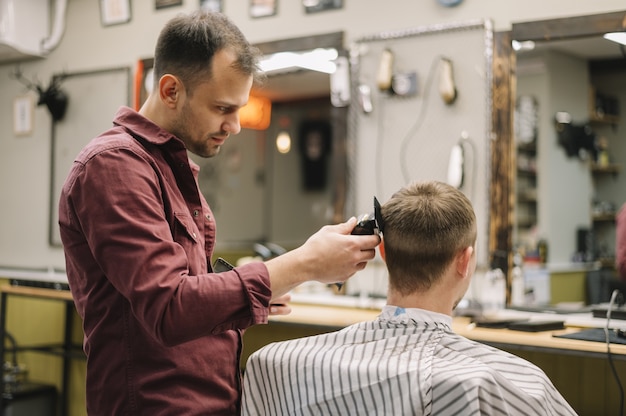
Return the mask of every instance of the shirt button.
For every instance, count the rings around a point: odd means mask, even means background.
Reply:
[[[208,220],[206,221],[210,221],[211,220],[211,216],[207,214],[205,218]]]
[[[192,233],[194,238],[197,238],[197,236],[195,232]]]
[[[199,215],[199,211],[198,210],[194,210],[193,212],[193,216],[196,217],[200,216]]]

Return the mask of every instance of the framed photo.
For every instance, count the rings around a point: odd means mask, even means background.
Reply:
[[[343,8],[343,0],[302,0],[303,5],[307,14],[319,12],[329,10],[335,9],[339,9]]]
[[[131,13],[130,0],[100,0],[101,22],[103,26],[107,26],[128,23],[131,19]]]
[[[176,6],[181,6],[183,2],[183,0],[155,0],[155,9],[159,9]]]
[[[200,0],[200,10],[207,12],[222,12],[222,0]]]
[[[250,6],[249,13],[250,11],[250,16],[254,18],[271,16],[276,15],[277,11],[277,0],[250,0]]]
[[[32,133],[33,128],[34,108],[34,101],[32,95],[24,95],[14,99],[13,114],[13,128],[15,136],[26,136]]]

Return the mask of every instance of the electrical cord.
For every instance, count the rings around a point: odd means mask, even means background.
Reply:
[[[4,336],[6,338],[10,341],[12,348],[11,347],[12,357],[12,362],[13,366],[17,367],[18,364],[17,359],[17,342],[13,335],[11,334],[7,331],[5,331]]]
[[[420,110],[418,115],[416,121],[402,140],[401,144],[400,155],[401,169],[405,183],[410,183],[410,177],[406,163],[408,154],[407,149],[410,140],[419,129],[424,121],[426,112],[428,106],[427,104],[430,94],[431,87],[433,83],[433,79],[437,65],[441,62],[443,58],[442,56],[438,56],[433,61],[429,70],[425,84],[423,97]]]
[[[610,324],[611,312],[618,296],[622,296],[619,290],[615,289],[612,293],[607,311],[606,318],[607,316],[606,324],[604,330],[607,349],[607,355],[610,367],[617,384],[620,395],[620,402],[618,415],[623,415],[624,405],[624,391],[618,374],[614,363],[613,358],[610,347],[610,328]]]

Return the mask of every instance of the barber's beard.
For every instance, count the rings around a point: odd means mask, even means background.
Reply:
[[[212,144],[212,140],[210,138],[212,134],[205,135],[200,139],[194,138],[193,133],[190,129],[194,124],[191,116],[189,118],[190,110],[186,105],[182,110],[179,118],[171,132],[182,141],[189,152],[204,158],[210,158],[215,156],[219,153],[221,146]]]

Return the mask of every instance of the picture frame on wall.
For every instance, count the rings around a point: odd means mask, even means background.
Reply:
[[[33,130],[34,112],[34,101],[32,95],[24,95],[15,98],[13,108],[13,129],[15,136],[26,136],[31,134]]]
[[[155,9],[160,9],[177,6],[181,6],[183,4],[183,0],[155,0]]]
[[[272,16],[276,15],[277,11],[277,4],[278,0],[250,0],[249,11],[251,17],[255,18]]]
[[[131,9],[130,0],[100,0],[100,6],[101,22],[103,26],[108,26],[128,23],[131,19]]]
[[[343,0],[302,0],[302,3],[307,14],[320,12],[330,10],[343,8]]]
[[[200,0],[200,10],[206,12],[221,12],[223,11],[222,6],[222,0]]]

